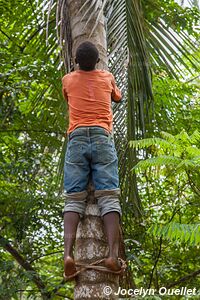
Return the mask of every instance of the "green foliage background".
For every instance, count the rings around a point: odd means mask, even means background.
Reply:
[[[48,7],[49,1],[0,0],[0,37],[1,43],[0,58],[1,68],[0,105],[1,124],[0,133],[0,299],[73,299],[73,284],[64,283],[62,278],[63,238],[62,212],[63,202],[61,195],[62,189],[62,172],[67,116],[65,104],[61,92],[61,81],[64,71],[59,58],[60,49],[58,45],[55,29],[55,4],[53,0],[52,12],[47,22]],[[200,257],[199,245],[200,241],[199,222],[200,204],[200,139],[199,64],[200,56],[197,43],[199,36],[197,29],[199,18],[199,10],[195,5],[185,8],[173,1],[149,1],[142,1],[142,7],[145,20],[146,36],[157,29],[159,21],[164,18],[165,27],[175,29],[179,39],[189,35],[184,41],[185,50],[177,51],[171,43],[160,34],[160,42],[147,43],[147,49],[151,55],[150,62],[153,78],[154,114],[152,123],[146,124],[147,132],[146,139],[141,140],[142,136],[139,130],[134,135],[138,141],[130,142],[130,152],[137,157],[134,168],[130,163],[129,167],[137,180],[138,192],[141,203],[141,216],[137,219],[134,214],[135,207],[134,200],[126,195],[122,200],[124,233],[130,275],[130,285],[144,288],[177,287],[185,286],[199,289]],[[123,177],[124,147],[120,140],[116,140],[120,161],[120,173]],[[134,184],[128,176],[121,185],[122,190]],[[162,47],[167,47],[167,40],[169,49],[174,54],[163,56]],[[124,119],[125,127],[131,128],[129,119]],[[114,63],[110,60],[111,68],[115,71]],[[46,23],[50,34],[46,37]],[[115,112],[116,122],[118,112],[116,108]],[[125,104],[121,109],[127,109]]]

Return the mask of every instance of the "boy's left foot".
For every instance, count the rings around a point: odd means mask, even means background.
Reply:
[[[64,260],[64,275],[67,277],[73,276],[73,274],[76,274],[77,270],[76,271],[75,263],[73,258],[69,256],[67,256]]]

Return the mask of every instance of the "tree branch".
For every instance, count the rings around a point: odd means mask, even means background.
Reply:
[[[65,297],[67,296],[57,293],[56,294],[56,295],[65,299],[66,300],[73,300],[73,298]]]
[[[31,132],[46,133],[52,133],[64,135],[64,132],[62,131],[45,130],[27,129],[0,129],[0,132]]]
[[[151,273],[150,280],[149,284],[148,289],[150,289],[151,285],[153,279],[154,271],[156,268],[158,262],[161,255],[162,247],[162,236],[160,239],[159,251],[156,259]]]
[[[23,51],[23,47],[17,44],[15,40],[14,40],[5,32],[1,29],[0,28],[0,32],[5,36],[12,42],[15,44],[16,44],[17,47],[22,51]]]
[[[4,237],[0,235],[0,244],[6,251],[10,253],[13,257],[26,271],[31,272],[33,282],[35,283],[39,290],[44,300],[49,299],[50,299],[50,293],[46,291],[45,290],[46,286],[32,266],[31,266],[29,262],[27,262],[19,252],[15,249],[13,247]]]
[[[168,289],[172,287],[180,284],[181,283],[186,281],[199,275],[200,273],[200,269],[198,270],[193,272],[185,276],[170,284],[165,287]]]
[[[53,252],[45,254],[42,255],[32,259],[30,262],[31,265],[34,261],[41,259],[39,258],[42,258],[48,256],[54,255],[60,253],[64,252],[60,250],[60,251]]]

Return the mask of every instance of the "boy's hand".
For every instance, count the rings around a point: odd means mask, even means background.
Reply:
[[[118,103],[122,100],[120,99],[121,100],[116,100],[111,97],[111,101],[116,102],[114,103]]]

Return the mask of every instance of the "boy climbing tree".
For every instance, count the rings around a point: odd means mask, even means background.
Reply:
[[[64,76],[62,80],[64,97],[68,103],[69,113],[68,144],[65,158],[64,171],[64,187],[65,193],[64,222],[64,275],[66,279],[74,277],[77,272],[76,266],[73,255],[73,248],[75,240],[78,223],[84,214],[86,206],[87,188],[90,176],[94,186],[96,198],[104,224],[106,236],[108,241],[109,253],[104,262],[106,267],[113,273],[122,271],[122,266],[118,257],[119,247],[119,222],[121,214],[121,209],[119,201],[119,193],[120,195],[118,172],[118,161],[113,139],[113,117],[112,113],[111,100],[118,102],[121,100],[121,92],[117,87],[113,76],[110,72],[103,70],[97,70],[96,65],[99,61],[99,53],[95,45],[88,41],[83,43],[77,48],[75,62],[79,65],[79,70],[70,73]]]

